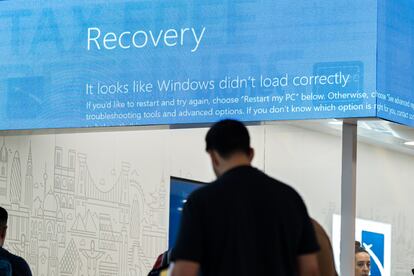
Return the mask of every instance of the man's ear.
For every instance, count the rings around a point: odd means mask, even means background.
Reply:
[[[220,162],[219,156],[217,152],[214,150],[210,150],[209,153],[210,156],[213,164],[215,167],[219,166]]]
[[[254,150],[255,149],[251,148],[250,147],[248,157],[250,162],[252,162],[252,161],[254,157]]]
[[[6,235],[7,226],[3,227],[0,231],[0,237],[1,239],[5,239]]]

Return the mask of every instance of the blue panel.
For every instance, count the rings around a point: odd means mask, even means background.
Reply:
[[[398,1],[386,0],[381,0],[378,5],[379,9],[378,38],[378,68],[377,85],[379,94],[377,104],[377,111],[378,117],[404,124],[414,126],[414,91],[413,93],[414,82],[414,5],[413,1],[407,0]]]
[[[35,118],[41,114],[44,100],[44,96],[43,77],[25,77],[23,78],[9,78],[7,81],[7,90],[6,94],[7,110],[7,118],[11,119],[11,120],[23,118],[29,119],[31,118]]]
[[[362,243],[364,243],[368,246],[370,246],[372,251],[376,256],[380,262],[380,266],[384,267],[384,234],[377,233],[365,231],[362,231]],[[381,274],[377,264],[371,259],[371,276],[381,276]]]
[[[167,1],[18,1],[0,1],[0,129],[50,128],[189,123],[211,122],[224,118],[234,118],[246,121],[295,119],[362,117],[375,116],[376,62],[377,0],[346,1],[310,0],[287,0],[189,1],[185,0]],[[12,88],[18,88],[20,92],[13,92]]]
[[[201,183],[194,181],[172,177],[170,184],[170,204],[169,227],[169,244],[168,248],[170,249],[174,246],[177,236],[179,228],[183,206],[186,200],[193,190],[201,187]]]

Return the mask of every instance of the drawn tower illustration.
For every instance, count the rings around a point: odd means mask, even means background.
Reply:
[[[27,207],[31,210],[33,203],[33,184],[34,186],[33,177],[33,165],[31,147],[31,143],[29,146],[29,151],[26,169],[25,184],[25,195],[24,202]]]
[[[60,208],[74,210],[75,182],[75,172],[76,152],[73,150],[69,150],[68,155],[68,161],[66,166],[64,166],[63,161],[63,149],[60,147],[55,147],[54,173],[54,191],[58,198]]]
[[[81,153],[78,153],[78,172],[79,170],[78,182],[76,192],[77,197],[84,200],[86,196],[86,190],[88,184],[89,186],[89,177],[87,165],[86,160],[86,155]]]
[[[120,187],[120,203],[123,204],[129,204],[129,178],[130,164],[125,162],[122,162],[122,168],[121,173],[118,180],[117,186]]]
[[[22,184],[21,170],[21,166],[19,152],[15,151],[14,157],[12,163],[10,179],[10,200],[12,204],[19,204],[21,200]]]
[[[7,189],[8,169],[8,154],[7,149],[5,145],[5,140],[3,137],[3,143],[0,149],[0,200],[1,198],[3,203],[6,198],[7,198]]]

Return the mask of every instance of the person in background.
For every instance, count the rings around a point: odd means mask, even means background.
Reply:
[[[2,268],[7,270],[2,272],[6,275],[10,275],[10,269],[13,276],[31,276],[32,274],[30,269],[26,261],[22,258],[18,256],[11,254],[7,250],[3,248],[6,236],[7,228],[8,213],[4,208],[0,207],[0,261],[2,264]]]
[[[369,253],[362,247],[360,242],[356,241],[355,242],[355,276],[368,276],[370,273],[370,266],[371,266]]]
[[[335,266],[332,247],[328,236],[325,231],[322,227],[316,220],[312,219],[312,223],[314,227],[316,236],[320,247],[320,251],[317,254],[319,268],[321,276],[336,276],[338,275],[336,271]]]
[[[305,205],[299,194],[291,187],[268,176],[250,165],[255,153],[250,146],[250,137],[247,129],[241,122],[233,120],[224,120],[212,125],[206,136],[206,150],[210,157],[217,180],[193,192],[184,205],[178,237],[171,256],[173,263],[172,276],[196,276],[200,270],[202,276],[227,276],[231,275],[246,276],[260,275],[297,276],[318,276],[319,272],[316,253],[319,249],[314,230]]]
[[[147,276],[158,276],[162,275],[163,272],[167,272],[170,265],[170,258],[171,250],[167,250],[158,256],[154,265],[152,269]]]

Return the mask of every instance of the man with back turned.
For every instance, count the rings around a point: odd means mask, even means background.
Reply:
[[[5,241],[7,229],[7,225],[8,215],[7,211],[4,208],[0,207],[0,275],[25,276],[31,276],[32,274],[30,269],[26,261],[22,258],[18,256],[14,255],[10,253],[5,249],[3,247]]]
[[[172,276],[193,276],[200,272],[204,276],[252,275],[303,276],[319,275],[316,253],[319,249],[312,224],[303,201],[294,189],[268,176],[251,165],[254,153],[250,145],[250,139],[247,128],[240,122],[233,120],[224,120],[213,125],[206,135],[206,150],[210,157],[217,180],[197,190],[190,195],[184,207],[179,234],[171,256],[174,264]]]

